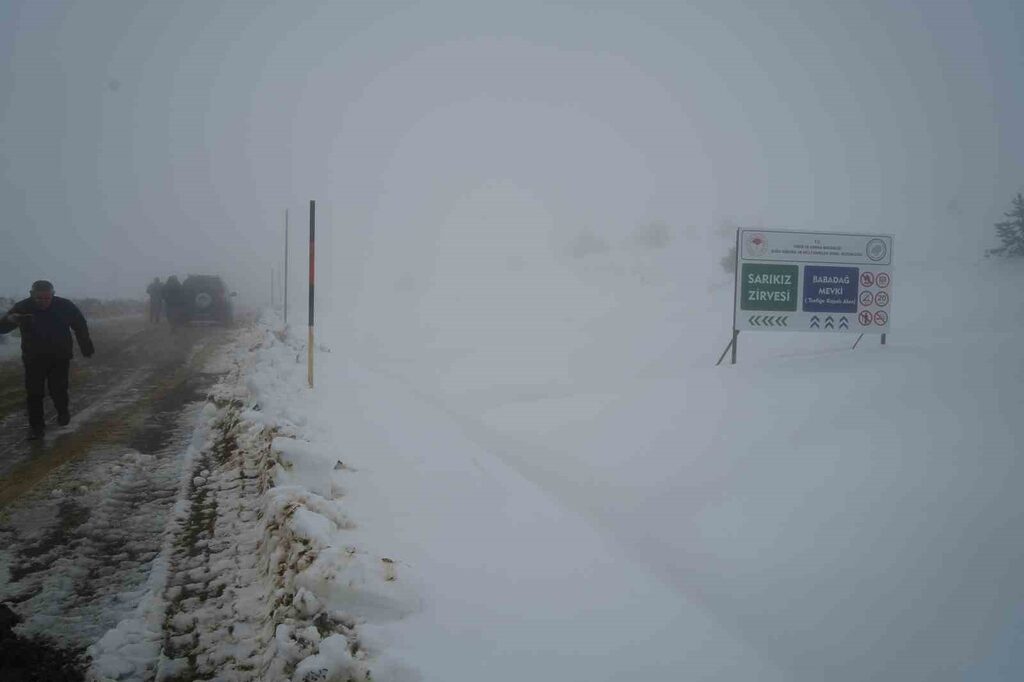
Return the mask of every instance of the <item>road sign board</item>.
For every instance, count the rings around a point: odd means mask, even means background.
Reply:
[[[889,235],[838,233],[818,233],[740,228],[737,235],[737,278],[734,305],[734,330],[804,331],[840,333],[885,333],[889,331],[892,271],[893,237]]]

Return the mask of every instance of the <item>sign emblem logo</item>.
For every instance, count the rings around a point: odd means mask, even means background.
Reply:
[[[886,243],[883,240],[875,238],[877,239],[872,239],[867,243],[865,254],[871,261],[876,262],[883,260],[887,256],[888,250]]]
[[[747,236],[747,249],[748,253],[754,256],[763,256],[767,251],[767,241],[765,235],[760,233],[752,233]]]

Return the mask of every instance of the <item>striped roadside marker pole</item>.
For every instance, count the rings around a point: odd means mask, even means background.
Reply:
[[[308,381],[310,389],[314,386],[313,373],[314,316],[315,257],[315,200],[310,200],[309,217],[309,290],[308,313]]]
[[[285,327],[287,327],[288,319],[288,234],[289,230],[288,219],[288,208],[285,211],[285,227],[284,260],[284,321]]]

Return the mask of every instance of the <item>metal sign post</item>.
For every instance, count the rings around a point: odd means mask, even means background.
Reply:
[[[726,354],[732,351],[730,364],[735,365],[737,358],[737,345],[739,332],[736,323],[737,311],[734,304],[733,326],[731,339],[716,362],[716,366],[720,366]],[[734,267],[737,271],[739,267],[739,230],[737,230],[736,243],[734,254],[735,258]],[[738,285],[738,279],[734,279],[734,302]]]

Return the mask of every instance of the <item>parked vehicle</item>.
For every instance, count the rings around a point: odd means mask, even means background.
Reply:
[[[217,324],[230,325],[233,321],[233,307],[231,299],[237,293],[228,291],[221,277],[210,275],[189,275],[182,284],[182,322],[196,324]]]

